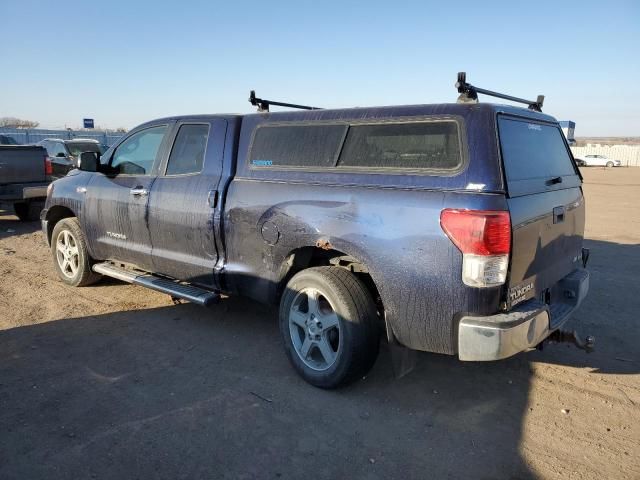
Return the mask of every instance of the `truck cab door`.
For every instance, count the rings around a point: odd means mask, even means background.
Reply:
[[[170,124],[162,124],[143,128],[134,132],[121,142],[101,167],[101,172],[94,174],[86,188],[84,210],[81,221],[89,241],[89,247],[94,258],[102,260],[114,260],[135,265],[143,269],[152,270],[151,251],[151,243],[147,221],[147,212],[149,196],[165,146]]]
[[[215,234],[219,215],[215,215],[219,208],[219,195],[218,191],[222,170],[227,121],[223,119],[212,119],[203,121],[183,121],[176,124],[172,132],[167,160],[162,164],[157,178],[152,187],[149,202],[149,228],[151,240],[154,271],[181,280],[210,286],[214,285],[213,272],[218,257]]]

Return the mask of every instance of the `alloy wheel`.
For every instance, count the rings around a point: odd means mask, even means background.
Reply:
[[[78,246],[76,239],[69,230],[62,230],[59,234],[56,240],[56,258],[61,271],[67,278],[74,278],[78,271],[80,258]]]
[[[340,322],[337,313],[325,295],[319,290],[315,288],[307,288],[300,291],[294,299],[289,312],[289,329],[294,349],[299,357],[309,368],[319,371],[328,370],[335,362],[339,352],[341,339]]]

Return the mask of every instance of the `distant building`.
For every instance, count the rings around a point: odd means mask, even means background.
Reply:
[[[575,140],[574,136],[575,132],[575,122],[571,121],[560,121],[559,123],[566,138],[569,144],[571,145],[575,144]]]

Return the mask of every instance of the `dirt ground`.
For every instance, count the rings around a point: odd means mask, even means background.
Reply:
[[[593,169],[584,169],[587,210],[587,246],[591,248],[591,293],[569,325],[597,338],[597,352],[588,355],[568,345],[553,345],[496,363],[472,364],[433,354],[420,354],[416,370],[400,380],[394,379],[386,346],[368,377],[340,391],[322,391],[309,386],[296,376],[281,348],[275,312],[243,299],[231,298],[209,309],[187,304],[174,306],[167,296],[107,279],[93,287],[73,289],[57,281],[37,223],[20,223],[9,212],[0,213],[0,479],[76,478],[227,478],[232,479],[295,478],[501,479],[505,478],[640,479],[640,289],[640,169]]]

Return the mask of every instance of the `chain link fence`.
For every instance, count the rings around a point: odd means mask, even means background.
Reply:
[[[60,130],[38,129],[21,129],[5,127],[0,127],[0,134],[9,136],[15,139],[18,144],[32,144],[48,138],[57,138],[67,140],[78,138],[83,138],[94,139],[106,145],[110,146],[125,134],[125,132],[109,132],[97,130]]]

